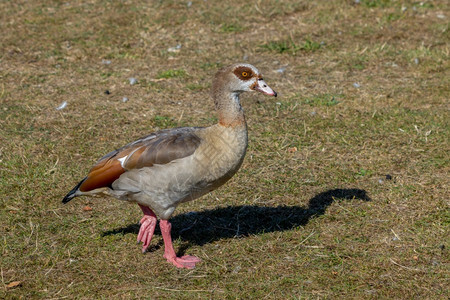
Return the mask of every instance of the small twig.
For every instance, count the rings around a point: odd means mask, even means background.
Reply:
[[[365,47],[364,49],[360,51],[360,54],[364,54],[368,49],[368,47]]]
[[[0,99],[3,97],[5,89],[4,87],[4,83],[2,83],[2,93],[0,95]]]
[[[195,220],[191,225],[191,226],[186,227],[180,230],[179,232],[180,234],[184,232],[189,230],[194,227],[197,222],[197,220]]]
[[[374,111],[371,117],[374,118],[377,112],[377,110],[374,110]]]
[[[184,114],[184,110],[183,110],[177,122],[177,124],[180,123],[181,120]]]
[[[259,7],[259,5],[258,4],[261,2],[259,1],[258,0],[259,3],[254,3],[256,4],[254,5],[256,10],[262,15],[264,15],[264,14]]]
[[[292,249],[294,249],[300,246],[310,238],[315,232],[314,229],[308,236],[297,245],[293,247],[295,248]]]
[[[36,227],[36,235],[35,250],[33,252],[34,255],[38,250],[38,237],[39,239],[38,235],[39,233],[38,228],[38,224],[34,227]]]
[[[70,297],[68,296],[60,296],[62,297],[51,298],[47,299],[49,300],[64,299]],[[59,290],[58,294],[60,292]]]
[[[390,260],[393,264],[405,269],[412,271],[420,271],[420,269],[417,269],[404,266],[396,262],[391,258],[390,259]]]
[[[206,290],[184,290],[176,289],[161,287],[153,287],[156,289],[160,289],[169,291],[180,292],[210,292],[212,291]]]
[[[239,223],[239,218],[241,211],[245,208],[243,207],[240,209],[239,210],[236,215],[236,219],[237,227],[235,237],[239,237],[240,224]]]
[[[53,296],[55,296],[61,293],[61,291],[65,288],[63,287]],[[61,297],[64,298],[66,297]]]
[[[218,226],[214,226],[214,228],[218,229],[222,229],[231,231],[235,231],[235,229],[228,228],[226,227]]]
[[[187,277],[193,273],[194,271],[195,273],[195,270],[191,270],[191,271],[184,275],[183,277]]]
[[[57,217],[61,219],[61,216],[57,214],[55,210],[53,210],[55,209],[51,210]]]
[[[46,276],[52,271],[54,266],[52,265],[50,269],[46,272],[45,271],[44,276]]]
[[[212,259],[203,251],[202,251],[205,257],[210,261],[220,266],[226,270],[224,271],[228,271],[227,267],[224,265],[222,265],[216,261]]]
[[[0,269],[1,278],[4,289],[5,291],[7,288],[5,282],[4,283],[3,269],[1,266]]]
[[[57,159],[55,163],[52,168],[48,169],[44,174],[46,175],[50,174],[58,169],[56,167],[59,161],[59,157],[57,157]]]
[[[239,237],[239,232],[240,226],[238,222],[237,227],[235,237]]]
[[[353,216],[354,216],[356,215],[349,210],[342,206],[338,203],[336,205]],[[335,196],[334,198],[333,196],[333,201],[336,200]]]
[[[30,224],[31,231],[29,236],[26,240],[26,244],[27,244],[29,243],[34,232],[34,227],[32,222],[31,219],[29,220]]]
[[[398,240],[401,240],[399,236],[397,235],[393,229],[391,229],[392,232]]]

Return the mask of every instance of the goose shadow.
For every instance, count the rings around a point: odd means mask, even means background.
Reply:
[[[264,233],[290,230],[300,226],[304,226],[312,219],[324,214],[327,208],[337,199],[371,201],[365,190],[357,189],[332,189],[318,194],[309,200],[307,207],[295,206],[284,206],[270,207],[251,205],[231,206],[196,212],[191,212],[178,215],[170,219],[172,225],[172,239],[181,239],[183,242],[178,254],[179,255],[192,245],[203,245],[217,240],[240,237]],[[139,232],[139,224],[131,224],[125,227],[118,228],[103,232],[102,236],[131,233],[136,234]],[[162,246],[162,240],[158,245],[150,247],[148,251],[153,252]],[[155,235],[161,235],[157,225]]]

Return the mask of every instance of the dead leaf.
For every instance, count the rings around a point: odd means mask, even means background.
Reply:
[[[86,207],[83,207],[83,211],[92,211],[92,207],[88,206],[84,206]]]
[[[294,153],[298,151],[297,147],[291,147],[286,150],[290,153]]]
[[[5,287],[10,288],[14,288],[22,285],[22,281],[14,281],[12,282],[11,282]]]

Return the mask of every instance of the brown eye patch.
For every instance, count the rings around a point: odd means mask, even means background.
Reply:
[[[234,73],[239,79],[243,80],[247,80],[251,79],[254,75],[253,71],[249,68],[248,67],[240,66],[241,67],[237,67],[234,71]]]

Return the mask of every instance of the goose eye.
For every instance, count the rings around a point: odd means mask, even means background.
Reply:
[[[238,77],[240,80],[244,80],[245,81],[251,79],[254,74],[250,68],[243,66],[238,66],[233,72],[237,78]]]

